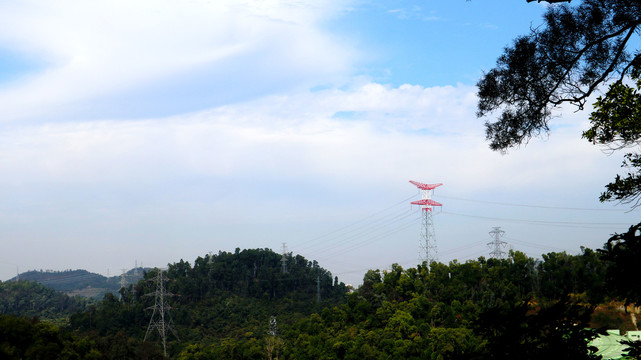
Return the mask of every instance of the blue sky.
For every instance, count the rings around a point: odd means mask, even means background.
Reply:
[[[598,195],[619,169],[621,155],[608,156],[579,137],[587,125],[587,113],[565,109],[551,124],[555,131],[505,155],[491,152],[484,140],[483,120],[475,117],[475,84],[484,71],[490,69],[505,46],[540,22],[545,5],[514,1],[206,1],[113,1],[0,2],[0,203],[0,280],[15,276],[16,270],[81,268],[105,274],[138,264],[155,266],[237,248],[271,248],[279,252],[284,241],[290,251],[316,260],[343,281],[358,284],[367,269],[387,269],[394,261],[407,268],[416,264],[420,228],[419,211],[408,204],[420,196],[408,180],[443,183],[433,197],[445,206],[434,218],[441,262],[488,256],[489,230],[501,226],[511,247],[535,257],[550,251],[578,252],[581,245],[598,249],[612,233],[625,231],[637,215],[627,207],[598,203]]]

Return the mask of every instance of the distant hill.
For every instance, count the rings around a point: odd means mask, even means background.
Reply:
[[[90,300],[76,297],[72,297],[33,281],[22,280],[18,281],[12,281],[0,282],[0,314],[31,317],[35,317],[52,320],[63,318],[77,311],[84,310]]]
[[[61,272],[30,272],[17,282],[0,283],[0,358],[62,358],[56,354],[77,354],[72,358],[117,359],[162,359],[164,349],[175,359],[222,359],[245,360],[270,358],[291,359],[501,359],[590,358],[588,344],[598,333],[597,328],[618,329],[622,332],[637,329],[637,316],[624,311],[623,303],[609,301],[618,297],[607,288],[607,265],[597,252],[584,248],[582,254],[548,253],[539,261],[517,251],[511,251],[508,259],[482,258],[460,262],[422,264],[406,270],[394,263],[389,270],[369,270],[364,274],[363,283],[358,289],[351,289],[318,264],[299,255],[277,253],[268,249],[237,249],[233,252],[210,253],[191,262],[181,260],[168,266],[166,272],[155,269],[145,272],[146,281],[131,283],[119,292],[107,293],[99,300],[67,296],[37,282],[22,280],[26,276],[57,286],[67,283],[89,290],[104,286],[120,286],[120,277],[107,278],[81,270]],[[38,317],[59,324],[57,328],[29,319],[20,319],[15,316]],[[42,351],[54,348],[49,356],[35,356],[35,350]],[[18,356],[5,356],[5,348]]]
[[[240,343],[250,345],[266,335],[272,317],[277,317],[278,327],[283,330],[316,312],[320,312],[328,306],[340,305],[346,301],[350,289],[315,261],[310,261],[299,255],[277,253],[268,249],[237,249],[233,252],[221,252],[198,257],[192,262],[182,260],[169,265],[163,276],[165,291],[159,292],[158,268],[145,273],[147,280],[125,288],[121,298],[116,294],[107,294],[89,311],[73,314],[70,318],[70,328],[79,333],[93,333],[102,336],[114,336],[119,333],[138,339],[143,339],[152,314],[148,309],[154,308],[161,292],[166,294],[162,299],[167,309],[171,308],[170,317],[182,341],[190,341],[211,344],[227,339],[237,347]],[[220,354],[208,358],[223,359],[244,359],[265,358],[262,350],[254,349],[256,353],[250,356],[237,357]]]
[[[106,277],[102,275],[79,269],[77,270],[53,271],[41,271],[32,270],[20,274],[19,279],[37,282],[45,286],[72,296],[76,295],[94,298],[101,298],[107,293],[117,293],[121,287],[121,276]],[[130,269],[126,274],[126,278],[127,284],[135,283],[139,280],[143,278],[144,268]],[[15,281],[18,277],[15,277],[9,281]]]

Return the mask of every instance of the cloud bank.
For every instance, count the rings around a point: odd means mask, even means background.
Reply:
[[[537,140],[505,157],[490,151],[484,141],[483,122],[475,117],[475,87],[463,84],[434,87],[411,84],[392,86],[356,73],[369,56],[348,36],[331,30],[330,22],[352,10],[350,1],[161,1],[107,1],[5,2],[0,5],[0,50],[25,63],[0,86],[0,230],[4,251],[0,258],[0,278],[8,279],[19,269],[80,267],[97,272],[131,266],[136,259],[157,267],[181,259],[191,260],[210,251],[255,247],[279,248],[282,241],[339,274],[353,274],[356,283],[364,270],[415,257],[417,228],[413,228],[409,204],[388,216],[405,220],[359,240],[336,238],[326,244],[312,242],[315,236],[357,220],[390,204],[400,204],[416,190],[407,181],[445,182],[439,193],[450,197],[447,207],[452,213],[489,215],[493,226],[503,218],[553,218],[551,213],[478,208],[452,198],[482,199],[524,204],[596,207],[596,195],[618,169],[619,159],[605,157],[594,147],[580,139],[581,121],[557,118],[558,130],[546,141]],[[459,248],[489,229],[490,222],[443,216],[438,231],[445,245]],[[570,236],[587,245],[603,242],[608,232],[591,230],[580,233],[537,232],[537,240],[553,243]],[[574,214],[574,221],[615,220]]]

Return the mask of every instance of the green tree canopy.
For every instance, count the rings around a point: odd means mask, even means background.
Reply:
[[[641,283],[634,279],[634,275],[638,270],[638,264],[641,257],[641,223],[630,227],[626,233],[613,235],[606,244],[604,249],[599,251],[603,254],[604,260],[613,264],[607,268],[607,280],[611,287],[617,289],[619,296],[625,299],[626,303],[641,304]]]
[[[625,148],[637,148],[641,140],[641,84],[641,64],[637,58],[632,64],[631,78],[635,81],[634,87],[620,80],[610,85],[609,89],[605,96],[599,97],[595,105],[595,111],[590,115],[591,128],[584,132],[582,136],[593,142],[605,145],[612,151]],[[628,168],[628,173],[623,177],[617,175],[614,181],[606,186],[606,191],[601,194],[600,201],[619,200],[625,203],[632,203],[636,206],[641,195],[641,153],[627,152],[624,158],[623,167]]]

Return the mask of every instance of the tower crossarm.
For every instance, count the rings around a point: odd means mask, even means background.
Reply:
[[[419,189],[424,190],[432,190],[444,184],[441,183],[433,184],[427,184],[415,181],[410,180],[409,182],[418,187]]]
[[[417,205],[421,205],[423,206],[427,205],[434,206],[442,206],[442,204],[437,202],[430,199],[421,199],[423,200],[419,200],[411,202],[411,204]]]

